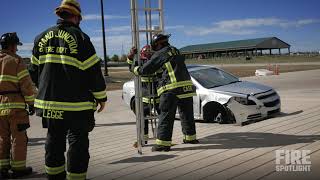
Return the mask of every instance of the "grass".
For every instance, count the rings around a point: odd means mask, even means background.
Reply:
[[[271,63],[295,63],[316,62],[320,62],[320,57],[319,55],[315,56],[316,55],[310,56],[303,55],[285,56],[279,56],[273,55],[275,56],[260,56],[254,57],[253,56],[251,60],[245,60],[245,57],[226,58],[226,57],[221,58],[209,59],[199,59],[201,60],[193,59],[187,59],[186,62],[188,64],[251,64],[262,63],[266,64]]]

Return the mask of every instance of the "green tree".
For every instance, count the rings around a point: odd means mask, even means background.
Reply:
[[[114,54],[111,58],[111,61],[118,62],[119,60],[119,56],[115,54],[115,56]]]
[[[120,59],[121,62],[126,62],[127,60],[127,55],[123,54]]]

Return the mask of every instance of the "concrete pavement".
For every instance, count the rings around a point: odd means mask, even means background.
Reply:
[[[160,153],[150,152],[151,146],[143,147],[144,154],[140,156],[132,146],[136,138],[135,125],[135,118],[133,114],[121,99],[121,91],[112,91],[108,93],[109,100],[106,110],[96,115],[96,127],[90,135],[90,150],[91,156],[88,177],[92,179],[188,179],[284,179],[288,178],[303,179],[307,177],[317,179],[320,175],[319,171],[320,163],[320,70],[286,73],[265,77],[251,77],[243,79],[270,85],[275,88],[281,96],[283,116],[266,120],[241,127],[228,124],[223,125],[215,124],[197,123],[197,134],[202,144],[196,145],[186,145],[182,144],[181,126],[178,120],[175,125],[173,142],[177,144],[169,153]],[[30,140],[28,148],[28,164],[34,167],[36,173],[27,179],[44,179],[44,145],[46,131],[41,128],[41,119],[34,116],[31,119],[31,127],[28,132]],[[275,172],[275,154],[276,149],[307,149],[311,151],[312,172]],[[154,143],[153,139],[149,143]]]

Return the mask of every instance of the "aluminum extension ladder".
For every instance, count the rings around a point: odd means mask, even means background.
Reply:
[[[163,17],[163,0],[131,0],[131,24],[132,42],[132,46],[137,48],[138,52],[140,52],[140,44],[144,42],[145,43],[142,45],[149,44],[149,46],[153,35],[157,33],[163,33],[164,28]],[[144,110],[143,106],[142,95],[141,76],[136,76],[134,80],[135,92],[135,102],[137,134],[137,149],[139,154],[142,154],[142,148],[144,145],[144,120],[148,119],[151,123],[154,137],[156,137],[156,121],[157,117],[156,114],[155,101],[155,97],[156,91],[152,84],[149,87],[150,93],[153,100],[149,105],[150,110],[150,114],[146,117],[144,117]],[[137,61],[139,66],[143,64],[140,59],[140,53],[137,53],[133,61]],[[152,24],[156,17],[159,23]],[[139,22],[139,18],[140,18],[144,17],[144,21]],[[142,35],[140,39],[141,34],[146,34],[144,39]],[[140,28],[144,26],[144,28]]]

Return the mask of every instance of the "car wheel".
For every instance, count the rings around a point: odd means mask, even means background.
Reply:
[[[204,122],[211,123],[216,123],[223,124],[228,122],[228,119],[226,111],[224,107],[218,103],[214,103],[214,102],[205,106],[204,111]]]
[[[131,110],[134,112],[135,115],[135,100],[134,96],[131,100],[130,105]]]
[[[214,122],[216,122],[220,124],[222,124],[224,121],[223,116],[221,112],[217,112],[219,113],[214,117]]]

